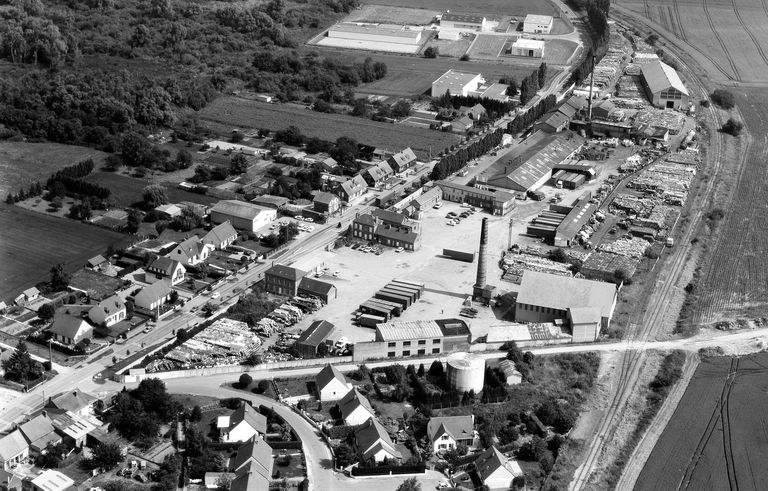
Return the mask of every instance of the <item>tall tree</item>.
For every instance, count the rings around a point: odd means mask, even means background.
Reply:
[[[148,209],[152,209],[158,206],[163,205],[168,203],[168,198],[165,189],[159,185],[153,184],[144,188],[142,192],[143,200]]]
[[[69,284],[70,280],[70,275],[65,272],[63,263],[60,263],[55,266],[51,268],[50,272],[51,276],[50,282],[50,286],[53,291],[61,291],[66,290]]]
[[[8,359],[3,361],[3,368],[6,372],[6,377],[24,384],[29,381],[39,378],[41,372],[39,364],[33,360],[24,341],[20,340],[18,343],[14,352]]]

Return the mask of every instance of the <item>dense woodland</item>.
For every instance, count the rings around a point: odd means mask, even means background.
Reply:
[[[281,99],[297,98],[307,93],[334,99],[359,83],[378,79],[386,75],[386,65],[370,62],[349,65],[312,53],[301,55],[293,51],[298,40],[304,40],[321,26],[356,7],[356,0],[311,0],[307,2],[270,1],[254,7],[182,0],[45,0],[0,0],[0,58],[5,66],[0,77],[0,124],[5,126],[0,135],[7,138],[19,133],[25,137],[90,145],[112,152],[120,150],[122,132],[135,129],[143,132],[185,124],[182,108],[201,109],[222,90],[242,87],[274,93]]]

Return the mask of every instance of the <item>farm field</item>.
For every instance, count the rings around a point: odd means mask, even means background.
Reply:
[[[534,0],[511,0],[507,1],[497,0],[478,0],[470,3],[460,0],[424,0],[419,2],[419,7],[426,9],[431,9],[443,12],[449,10],[456,13],[475,14],[483,14],[487,16],[504,14],[509,15],[534,14],[553,15],[557,9],[549,2],[538,2]],[[406,0],[364,0],[360,3],[367,4],[409,7],[413,7],[413,3]]]
[[[405,25],[425,25],[430,23],[437,15],[441,13],[439,10],[429,10],[421,8],[395,7],[384,5],[367,4],[358,9],[354,10],[343,19],[344,22],[358,22],[387,23]]]
[[[707,359],[698,367],[672,418],[661,436],[641,473],[634,489],[640,491],[675,489],[684,490],[763,489],[768,473],[763,463],[768,457],[768,438],[765,431],[765,408],[768,403],[768,352],[735,358],[723,357]]]
[[[129,241],[129,236],[72,220],[54,217],[2,203],[0,209],[0,255],[0,299],[8,301],[22,290],[48,279],[50,268],[58,263],[64,263],[69,271],[80,268],[87,260],[95,255],[103,253],[110,244],[120,244]]]
[[[393,150],[411,147],[420,158],[427,157],[431,146],[433,154],[459,141],[460,137],[441,132],[384,123],[343,115],[320,113],[308,110],[303,106],[288,104],[269,104],[229,97],[222,97],[210,104],[198,113],[201,120],[225,124],[231,127],[264,128],[275,130],[283,129],[295,124],[306,136],[315,136],[324,140],[333,141],[340,137],[345,136],[352,138],[363,144]]]
[[[86,180],[106,187],[111,190],[111,196],[115,201],[117,207],[124,208],[132,205],[142,200],[142,190],[147,186],[153,182],[149,179],[142,179],[126,176],[119,173],[97,171],[88,176]],[[179,189],[169,184],[166,188],[166,193],[170,202],[188,201],[207,205],[215,202],[218,200],[207,196]]]
[[[657,1],[621,0],[616,4],[620,13],[625,9],[650,21],[650,26],[666,35],[673,36],[684,42],[682,46],[701,62],[702,66],[709,76],[719,81],[764,82],[768,77],[768,14],[768,4],[755,0],[713,0],[695,1],[687,0]]]
[[[78,146],[49,143],[6,142],[0,143],[0,199],[4,199],[9,191],[16,192],[22,187],[26,187],[38,180],[43,181],[57,170],[89,158],[93,158],[97,166],[107,154],[103,152],[90,148]]]
[[[756,140],[751,146],[730,203],[724,208],[725,214],[712,248],[709,260],[702,263],[701,275],[696,288],[697,299],[694,322],[705,324],[751,311],[761,317],[768,302],[768,204],[765,198],[765,181],[768,174],[765,163],[768,158],[768,148],[763,143],[763,137],[768,131],[768,89],[740,89],[735,91],[739,107],[745,122]]]

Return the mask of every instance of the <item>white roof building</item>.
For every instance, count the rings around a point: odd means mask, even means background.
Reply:
[[[450,69],[436,80],[432,83],[431,97],[441,97],[447,92],[453,95],[463,96],[467,96],[469,92],[476,91],[483,82],[482,75],[478,73],[468,73],[457,71]]]
[[[524,18],[523,28],[523,32],[537,34],[549,34],[553,26],[553,17],[551,16],[534,14],[529,14]]]

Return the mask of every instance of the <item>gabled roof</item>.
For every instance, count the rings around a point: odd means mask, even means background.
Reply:
[[[611,311],[616,293],[616,284],[555,275],[532,271],[524,271],[517,300],[518,303],[564,310],[576,307],[595,307],[604,318],[610,316]]]
[[[326,387],[332,380],[337,380],[345,386],[347,382],[343,374],[341,374],[335,366],[331,364],[327,364],[315,377],[317,390],[319,391]],[[346,399],[346,395],[342,400]]]
[[[241,422],[245,422],[255,430],[261,434],[265,434],[267,429],[267,422],[266,417],[257,411],[247,403],[243,403],[231,416],[229,429],[230,431],[240,424]]]
[[[485,19],[485,17],[476,15],[464,14],[444,13],[441,17],[441,21],[448,21],[470,23],[481,24]]]
[[[59,394],[57,396],[50,398],[46,406],[55,408],[66,411],[77,412],[91,405],[96,399],[96,397],[76,389],[73,390]]]
[[[30,444],[39,449],[45,448],[49,442],[61,440],[55,433],[54,427],[48,417],[41,414],[21,425],[19,429]]]
[[[393,174],[394,172],[393,170],[387,162],[381,162],[376,165],[368,168],[365,171],[373,180],[377,182]]]
[[[316,203],[321,203],[329,205],[332,202],[339,199],[336,195],[329,193],[320,191],[315,194],[313,201]]]
[[[172,289],[166,281],[158,281],[145,287],[135,296],[135,300],[138,304],[139,301],[149,304],[156,300],[164,297],[170,294]]]
[[[279,265],[275,265],[266,271],[265,275],[270,275],[294,281],[298,281],[306,275],[307,273],[301,270],[287,266],[278,264]]]
[[[271,478],[273,465],[272,452],[272,448],[262,438],[254,437],[238,448],[234,461],[233,470],[238,473],[250,462],[256,463],[250,469],[262,475],[267,478]]]
[[[616,108],[615,104],[609,100],[602,100],[593,106],[593,111],[596,109],[600,109],[610,114],[610,112],[614,111]]]
[[[408,147],[400,152],[393,154],[388,160],[399,166],[400,168],[408,166],[413,162],[417,160],[415,154],[410,147]]]
[[[247,466],[244,471],[239,474],[232,482],[230,486],[230,491],[263,491],[269,489],[269,482],[270,480],[257,472],[250,470],[250,466]]]
[[[392,455],[397,458],[403,457],[395,447],[389,435],[380,423],[372,416],[355,430],[355,437],[358,448],[364,460],[367,460],[375,455],[379,450],[383,449]]]
[[[558,107],[556,111],[561,114],[570,119],[574,117],[577,111],[575,107],[570,105],[566,103],[563,103]]]
[[[559,112],[552,112],[544,121],[544,123],[554,128],[559,128],[561,127],[569,122],[569,118],[565,115]]]
[[[358,216],[352,221],[357,222],[366,225],[371,226],[375,226],[376,224],[376,220],[372,215],[368,214],[364,214],[359,216]]]
[[[344,420],[359,407],[362,407],[369,412],[372,417],[376,415],[367,398],[360,393],[357,388],[352,388],[338,403],[342,417]]]
[[[317,280],[313,278],[307,277],[303,277],[300,281],[298,288],[306,291],[313,294],[323,295],[324,296],[329,294],[335,287],[335,286],[329,283]]]
[[[474,415],[466,415],[464,416],[434,417],[430,418],[427,427],[427,434],[432,442],[436,441],[438,438],[444,434],[451,436],[455,440],[462,440],[474,438]]]
[[[203,253],[204,244],[197,235],[191,237],[186,239],[177,245],[175,249],[179,253],[184,254],[186,257],[191,258],[199,255]]]
[[[248,220],[252,220],[259,216],[262,212],[269,211],[267,209],[255,204],[247,202],[235,200],[222,200],[215,204],[211,212],[217,212],[226,215]]]
[[[27,297],[32,297],[37,296],[41,293],[40,292],[36,287],[32,287],[23,291],[23,294]]]
[[[503,373],[505,377],[509,377],[514,375],[521,376],[521,373],[517,369],[515,363],[506,359],[499,363],[498,368]]]
[[[421,195],[415,198],[411,202],[411,204],[417,204],[422,206],[426,203],[431,201],[437,196],[442,197],[442,189],[438,186],[436,186]]]
[[[415,243],[418,239],[418,234],[414,232],[403,230],[396,228],[389,228],[383,225],[381,225],[376,228],[375,234],[382,237],[391,239],[395,240],[404,241],[410,243]]]
[[[226,242],[233,237],[237,237],[237,232],[228,220],[215,227],[204,236],[202,240],[203,243],[217,245]]]
[[[386,223],[394,224],[399,226],[408,223],[408,218],[406,215],[378,208],[372,210],[371,214],[375,217]]]
[[[571,307],[569,310],[572,324],[578,324],[601,323],[601,313],[599,309],[594,307]]]
[[[57,316],[49,329],[50,332],[67,338],[74,339],[80,331],[91,329],[90,324],[80,317],[77,317],[64,313]]]
[[[471,127],[473,124],[473,120],[466,115],[464,115],[452,121],[451,124],[457,124],[466,127]]]
[[[656,60],[642,65],[641,70],[645,81],[652,93],[660,92],[672,87],[686,95],[690,95],[675,69],[659,60]]]
[[[169,257],[165,257],[159,256],[149,264],[148,269],[154,271],[158,271],[162,272],[165,276],[172,276],[174,272],[180,263],[178,261],[170,259]]]
[[[564,104],[571,107],[577,111],[582,109],[587,106],[587,101],[585,97],[573,95],[566,100]]]
[[[513,478],[523,474],[519,465],[516,461],[507,459],[495,446],[494,445],[482,452],[475,461],[477,472],[482,481],[484,481],[497,470],[502,469],[508,473]]]
[[[333,331],[336,327],[331,323],[324,320],[317,320],[312,323],[300,336],[296,341],[296,343],[307,344],[307,345],[316,346],[325,340]],[[318,373],[316,380],[319,375]]]
[[[103,317],[107,317],[126,308],[125,307],[125,303],[118,295],[113,295],[103,300],[93,307],[89,313],[92,316],[97,315]]]
[[[106,260],[102,255],[97,255],[87,261],[88,266],[93,267],[99,266],[100,265],[107,261]]]
[[[0,460],[7,461],[15,457],[24,451],[28,446],[27,442],[22,434],[19,430],[16,430],[1,438],[0,439]]]
[[[75,440],[79,440],[86,437],[87,434],[95,430],[96,426],[72,411],[68,411],[60,413],[53,411],[49,411],[51,421],[55,429]]]

